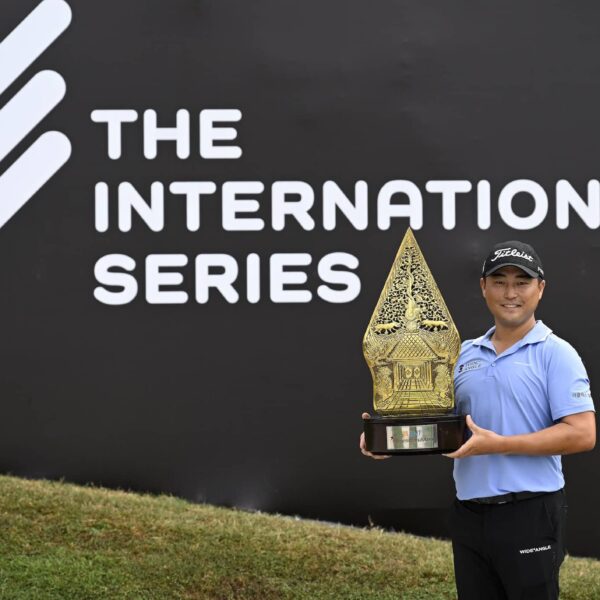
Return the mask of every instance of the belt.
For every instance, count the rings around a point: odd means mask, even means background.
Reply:
[[[489,505],[502,504],[510,502],[516,502],[552,493],[555,492],[532,492],[525,491],[521,492],[513,492],[501,495],[493,496],[490,497],[474,498],[463,501],[464,502],[470,502]]]

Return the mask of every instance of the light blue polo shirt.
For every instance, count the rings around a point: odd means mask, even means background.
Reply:
[[[521,340],[498,356],[491,340],[494,327],[481,337],[463,342],[454,373],[456,408],[458,414],[470,414],[477,425],[503,435],[527,434],[551,426],[567,415],[594,410],[589,379],[581,359],[575,349],[567,342],[557,336],[541,321],[537,321],[532,330]],[[522,491],[555,491],[563,487],[564,483],[560,456],[538,456],[493,454],[454,459],[454,476],[458,498],[463,500]]]

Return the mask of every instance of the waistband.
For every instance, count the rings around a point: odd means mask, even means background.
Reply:
[[[513,492],[501,495],[478,498],[474,498],[466,500],[461,500],[460,502],[490,505],[503,504],[511,502],[516,502],[529,499],[540,496],[551,494],[558,492],[563,492],[563,487],[562,489],[551,492],[531,492],[527,491],[517,492]]]

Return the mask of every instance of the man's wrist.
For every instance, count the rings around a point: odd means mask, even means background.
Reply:
[[[496,454],[510,454],[512,451],[511,442],[511,436],[506,436],[497,434],[497,438],[496,443],[497,449]]]

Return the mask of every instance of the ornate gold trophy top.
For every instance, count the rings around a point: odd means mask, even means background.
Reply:
[[[381,415],[436,415],[448,413],[454,406],[453,371],[460,351],[460,337],[444,301],[412,232],[409,227],[404,237],[374,311],[363,339],[363,352],[373,378],[374,404],[375,411]]]

